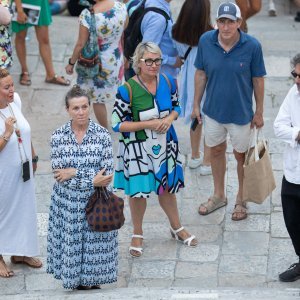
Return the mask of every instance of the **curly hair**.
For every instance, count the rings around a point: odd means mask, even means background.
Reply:
[[[0,79],[2,79],[10,75],[9,71],[8,70],[4,68],[0,68]]]

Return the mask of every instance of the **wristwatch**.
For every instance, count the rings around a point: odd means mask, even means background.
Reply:
[[[76,64],[71,62],[71,58],[69,58],[68,64],[72,66],[73,66],[75,65]]]
[[[32,158],[32,163],[37,163],[39,159],[39,157],[37,155]]]

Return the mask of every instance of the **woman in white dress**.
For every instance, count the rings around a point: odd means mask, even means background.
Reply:
[[[41,261],[32,257],[39,254],[37,235],[37,228],[35,196],[33,173],[36,168],[37,158],[31,144],[30,127],[23,115],[21,111],[21,101],[19,95],[14,92],[14,86],[12,78],[6,69],[0,69],[0,192],[0,277],[10,277],[14,275],[13,271],[9,269],[4,260],[2,255],[6,255],[11,256],[11,262],[17,264],[25,264],[34,268],[40,268],[42,265]]]

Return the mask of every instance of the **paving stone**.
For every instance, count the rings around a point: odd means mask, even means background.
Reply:
[[[38,233],[39,236],[47,236],[48,230],[48,226],[49,214],[47,213],[37,213],[37,217]]]
[[[62,286],[62,281],[54,279],[52,275],[44,273],[45,274],[31,274],[26,276],[25,278],[26,290],[28,291],[49,290],[53,290],[60,291],[58,290],[64,291],[63,287]]]
[[[243,255],[267,255],[269,247],[269,235],[264,232],[224,232],[224,241],[223,243],[222,254]]]
[[[225,226],[225,230],[228,231],[252,231],[265,232],[269,232],[270,224],[270,216],[268,215],[249,215],[245,220],[237,222],[238,221],[232,221],[231,219],[231,215],[227,215],[226,217]]]
[[[12,295],[8,297],[8,298],[12,299],[14,294],[24,293],[25,291],[25,282],[24,275],[17,275],[8,279],[6,278],[0,278],[0,284],[1,298],[2,300],[2,295]]]
[[[269,255],[268,268],[267,277],[268,281],[273,280],[278,280],[278,274],[284,271],[292,264],[299,261],[299,259],[296,255],[290,239],[274,238],[270,239]]]
[[[159,279],[153,278],[155,279],[149,278],[146,279],[130,279],[128,286],[129,288],[138,287],[149,287],[152,289],[156,287],[165,288],[170,288],[173,282],[173,279]],[[140,299],[144,299],[145,297],[150,300],[151,298],[151,296],[147,297],[147,294],[144,294],[144,295],[140,297]],[[136,297],[136,294],[131,295],[135,297]]]
[[[219,245],[211,244],[205,244],[200,242],[200,243],[197,247],[193,248],[182,245],[179,251],[179,258],[181,261],[200,262],[215,262],[217,259],[219,255],[220,250],[220,246]]]
[[[137,261],[137,260],[133,262],[131,279],[173,279],[174,277],[174,272],[176,264],[175,261],[141,261],[143,260]]]
[[[200,243],[206,243],[215,242],[219,241],[222,237],[222,229],[220,226],[216,225],[200,225],[196,226],[186,226],[186,228],[191,234],[195,235],[199,242]]]
[[[220,263],[219,272],[224,273],[231,273],[248,274],[253,276],[260,275],[265,275],[267,270],[267,261],[268,259],[266,255],[264,256],[259,256],[239,255],[222,255],[221,258]]]
[[[35,177],[35,189],[37,194],[50,195],[51,195],[52,189],[54,182],[53,176],[52,174],[46,175],[39,175]]]
[[[177,257],[177,242],[173,241],[175,240],[162,240],[154,241],[156,240],[150,241],[145,241],[145,245],[144,252],[140,260],[175,260]]]
[[[247,202],[248,212],[250,214],[270,214],[271,210],[271,206],[270,195],[262,204],[258,204],[251,202]]]
[[[277,238],[275,237],[284,238],[288,238],[289,236],[285,225],[283,216],[282,212],[271,213],[271,237]]]
[[[217,287],[218,283],[217,284],[218,270],[218,265],[213,263],[178,262],[176,268],[175,274],[175,278],[174,282],[172,286],[177,287],[187,286],[191,287],[204,288],[208,288]]]
[[[281,208],[281,188],[283,175],[283,171],[274,171],[274,175],[276,183],[276,187],[274,191],[272,193],[272,204],[275,206],[280,206]]]
[[[232,287],[232,283],[234,282],[234,286],[237,287],[250,287],[254,288],[259,289],[266,286],[265,279],[266,281],[265,276],[261,275],[254,275],[256,276],[246,274],[230,273],[219,273],[219,287]],[[256,297],[255,299],[260,299]]]

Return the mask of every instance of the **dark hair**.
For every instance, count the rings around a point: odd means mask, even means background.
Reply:
[[[10,75],[9,71],[8,70],[4,68],[0,68],[0,79],[2,79]]]
[[[73,98],[86,97],[88,99],[88,103],[90,106],[90,99],[86,91],[82,89],[81,89],[79,85],[74,85],[67,93],[65,97],[65,104],[66,108],[69,108],[69,100]]]
[[[295,68],[297,64],[300,64],[300,53],[296,54],[291,60],[291,64],[292,68]]]
[[[198,45],[199,39],[202,34],[208,31],[213,29],[210,18],[210,0],[185,0],[178,17],[177,20],[172,29],[172,33],[173,39],[181,43],[186,44],[190,46],[194,46]]]

